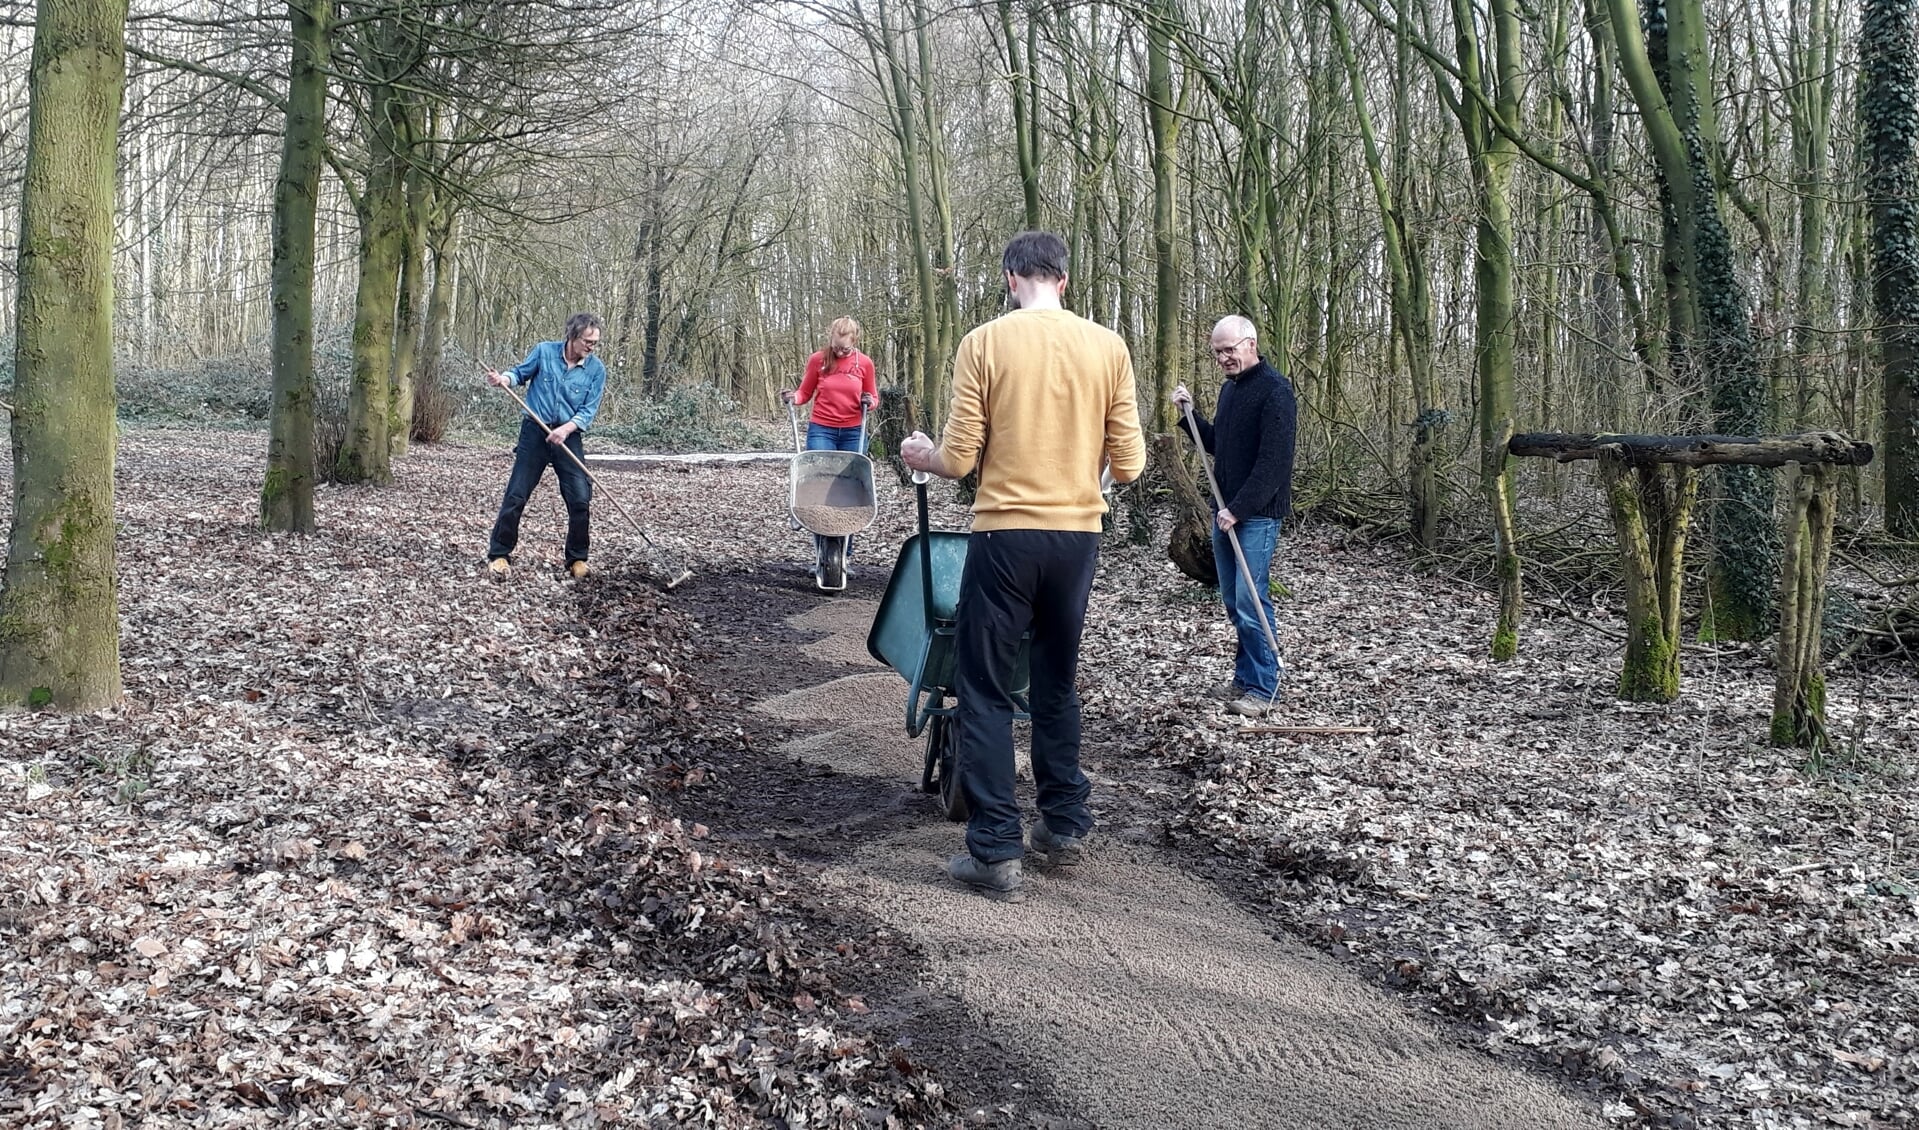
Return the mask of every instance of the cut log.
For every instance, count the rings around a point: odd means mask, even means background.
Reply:
[[[1561,462],[1598,458],[1602,452],[1616,452],[1627,465],[1672,464],[1691,466],[1730,464],[1776,467],[1799,463],[1864,466],[1873,460],[1873,446],[1836,433],[1823,432],[1774,437],[1533,433],[1515,435],[1508,445],[1508,451],[1515,456],[1549,457]]]

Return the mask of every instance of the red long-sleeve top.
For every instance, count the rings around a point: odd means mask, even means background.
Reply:
[[[814,422],[833,427],[858,427],[861,422],[860,398],[863,393],[872,395],[877,405],[878,393],[875,367],[868,356],[857,350],[843,358],[836,358],[823,349],[810,357],[794,402],[804,405],[816,397],[811,417]]]

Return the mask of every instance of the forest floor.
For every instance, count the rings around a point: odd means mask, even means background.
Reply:
[[[1491,600],[1333,527],[1308,527],[1286,543],[1279,620],[1291,673],[1284,722],[1372,726],[1372,736],[1305,738],[1249,733],[1218,710],[1231,642],[1216,603],[1147,548],[1109,548],[1090,619],[1081,682],[1101,837],[1083,875],[1035,874],[1027,902],[1006,908],[957,889],[938,870],[960,835],[912,785],[920,747],[903,735],[904,684],[863,657],[862,635],[913,511],[891,479],[846,594],[813,590],[800,537],[786,529],[782,467],[670,465],[607,473],[606,482],[698,575],[669,595],[647,584],[618,511],[596,506],[595,580],[559,580],[561,507],[550,485],[529,506],[515,580],[484,581],[479,553],[509,465],[504,449],[446,446],[408,455],[392,489],[323,488],[317,539],[265,535],[251,528],[263,434],[133,430],[118,462],[125,707],[89,717],[0,716],[0,1117],[16,1125],[1081,1125],[1902,1127],[1919,1125],[1919,682],[1909,668],[1830,672],[1836,752],[1818,761],[1764,745],[1771,679],[1764,655],[1735,647],[1689,653],[1681,700],[1655,708],[1614,701],[1616,618],[1534,617],[1512,664],[1484,660]],[[940,526],[964,527],[950,496],[935,500]]]

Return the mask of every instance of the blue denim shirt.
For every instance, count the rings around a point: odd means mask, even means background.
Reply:
[[[563,342],[551,341],[537,344],[524,360],[509,371],[515,385],[530,385],[527,396],[528,406],[551,428],[570,420],[582,431],[589,428],[600,406],[606,379],[606,368],[597,356],[589,355],[579,364],[569,367],[565,360]]]

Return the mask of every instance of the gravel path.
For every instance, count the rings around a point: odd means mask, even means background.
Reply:
[[[849,863],[827,870],[827,880],[927,951],[935,980],[993,1025],[1007,1044],[1053,1072],[1055,1085],[1100,1126],[1109,1128],[1236,1127],[1472,1130],[1600,1127],[1593,1111],[1549,1082],[1454,1045],[1406,1007],[1295,941],[1274,938],[1259,922],[1145,843],[1140,830],[1098,838],[1086,864],[1069,873],[1028,870],[1029,899],[1017,906],[990,902],[946,879],[942,862],[962,842],[957,826],[917,822],[869,839]],[[875,609],[871,601],[841,600],[787,620],[789,626],[821,636],[804,650],[845,665],[833,680],[763,699],[755,708],[807,729],[781,752],[843,772],[897,779],[917,777],[922,745],[903,734],[904,684],[864,656],[863,640]]]

